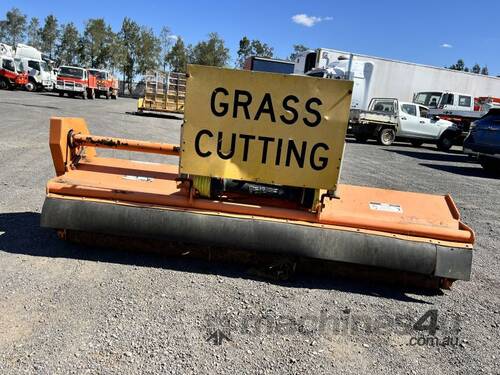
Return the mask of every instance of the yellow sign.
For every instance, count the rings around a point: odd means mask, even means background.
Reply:
[[[227,69],[193,65],[189,65],[186,91],[185,112],[182,134],[180,173],[291,186],[335,190],[338,179],[351,100],[352,82],[348,81]]]

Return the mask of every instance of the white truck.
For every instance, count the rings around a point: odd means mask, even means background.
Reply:
[[[500,108],[500,98],[489,96],[475,97],[469,94],[447,91],[443,92],[421,92],[416,94],[413,101],[414,103],[430,107],[430,114],[455,123],[463,131],[462,138],[463,140],[468,133],[472,122],[482,117],[491,109]]]
[[[56,78],[51,68],[46,61],[42,59],[42,53],[35,48],[24,44],[18,44],[15,53],[15,59],[22,62],[29,76],[29,80],[25,87],[29,91],[37,91],[46,90],[50,91],[55,87]]]
[[[442,152],[450,149],[462,132],[454,123],[429,114],[429,108],[410,102],[405,102],[390,98],[373,98],[370,102],[368,110],[352,109],[349,124],[350,132],[358,142],[365,142],[371,138],[375,138],[379,144],[387,146],[392,144],[396,139],[409,142],[416,147],[426,143],[435,143]]]
[[[500,97],[500,78],[472,73],[406,62],[330,49],[319,48],[321,49],[306,51],[295,60],[294,73],[336,79],[352,79],[354,83],[351,108],[366,109],[371,99],[375,97],[381,98],[390,97],[405,101],[412,102],[418,93],[429,92],[464,92],[473,97]]]

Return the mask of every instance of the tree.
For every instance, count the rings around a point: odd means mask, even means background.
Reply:
[[[36,48],[39,49],[41,48],[41,31],[39,19],[36,17],[32,17],[28,26],[27,31],[27,44]]]
[[[473,73],[479,74],[481,70],[481,69],[480,65],[476,63],[472,68],[471,71]]]
[[[213,32],[208,35],[209,39],[198,43],[193,47],[188,48],[189,52],[189,62],[196,64],[214,66],[221,67],[226,65],[230,57],[228,48],[226,48],[224,40],[219,37],[217,33]]]
[[[485,67],[482,67],[480,74],[485,75],[489,75],[488,67],[487,66],[483,66]]]
[[[465,66],[464,61],[462,59],[458,59],[457,63],[450,66],[447,68],[449,69],[461,71],[464,71],[466,69]],[[467,70],[468,72],[468,69]]]
[[[136,70],[137,58],[137,49],[136,47],[139,42],[140,36],[140,28],[138,24],[126,16],[122,22],[122,26],[119,35],[121,47],[121,54],[119,64],[124,77],[124,81],[127,82],[129,91],[132,92],[132,81]]]
[[[251,41],[245,35],[239,42],[239,48],[237,54],[237,66],[241,68],[243,68],[246,58],[252,55],[251,48]]]
[[[0,20],[0,43],[3,42],[7,42],[7,21],[5,20]]]
[[[273,57],[274,53],[274,48],[269,46],[268,44],[260,42],[259,40],[252,40],[251,45],[252,51],[256,57],[257,56],[271,58]]]
[[[5,22],[2,27],[4,35],[4,40],[13,47],[15,48],[16,45],[24,40],[25,31],[26,27],[26,21],[27,17],[17,8],[13,8],[6,13],[6,18]]]
[[[58,21],[54,15],[50,15],[45,18],[45,23],[41,31],[42,51],[49,54],[49,56],[52,60],[55,50],[56,42],[59,34],[58,25]]]
[[[239,49],[237,53],[237,66],[243,68],[245,62],[248,57],[253,56],[267,57],[269,58],[273,57],[274,49],[267,44],[262,42],[258,40],[250,40],[245,36],[239,41]]]
[[[156,37],[152,29],[147,27],[142,26],[140,30],[139,37],[139,42],[136,46],[137,64],[137,73],[141,74],[145,74],[149,71],[157,69],[160,62],[161,44],[160,40]]]
[[[166,67],[168,63],[167,60],[167,56],[170,51],[172,47],[173,42],[177,37],[171,33],[171,31],[169,27],[165,26],[163,26],[160,33],[159,40],[160,38],[161,50],[161,55],[160,59],[163,66],[163,70],[166,71]]]
[[[186,72],[186,67],[188,60],[188,52],[182,39],[179,37],[176,42],[173,46],[168,54],[167,54],[165,59],[169,66],[172,71],[179,72]]]
[[[290,55],[288,59],[288,60],[293,61],[295,61],[298,56],[302,53],[308,50],[309,50],[309,48],[301,44],[297,44],[293,45],[293,51]]]
[[[71,22],[61,27],[61,34],[60,43],[57,47],[57,58],[61,64],[75,64],[80,51],[80,36],[78,31],[74,24]]]
[[[124,49],[123,42],[120,37],[118,33],[113,33],[110,47],[109,62],[109,69],[114,73],[115,70],[119,70],[121,66],[124,59]]]
[[[82,39],[83,47],[83,54],[82,59],[85,64],[93,68],[104,68],[109,64],[111,50],[110,50],[113,37],[113,33],[110,26],[101,18],[97,19],[90,19],[86,24]]]

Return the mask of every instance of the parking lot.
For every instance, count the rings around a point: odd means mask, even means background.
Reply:
[[[388,373],[500,373],[498,348],[500,340],[500,255],[497,248],[500,235],[500,180],[487,175],[481,167],[455,147],[448,153],[439,152],[433,144],[417,148],[400,143],[385,148],[374,143],[360,144],[348,139],[340,179],[344,183],[416,192],[452,195],[465,223],[477,233],[471,282],[458,282],[442,293],[406,289],[359,280],[301,276],[281,282],[260,278],[244,267],[209,263],[205,261],[164,257],[160,255],[79,246],[59,240],[54,232],[39,228],[40,213],[44,198],[46,181],[54,175],[48,143],[49,117],[54,116],[85,117],[92,134],[178,143],[181,123],[179,119],[137,116],[128,113],[137,109],[133,99],[95,100],[60,98],[55,94],[0,91],[0,373],[117,373],[209,373]],[[412,326],[426,311],[437,309],[439,339],[447,336],[446,326],[452,321],[456,328],[457,345],[411,345],[417,331],[400,331],[402,326]],[[340,332],[322,327],[321,321],[326,316],[332,321],[366,322],[368,318],[374,321],[374,329],[368,331]],[[210,339],[210,328],[220,316],[231,321],[232,329],[227,339],[217,346]],[[176,162],[175,158],[101,150],[106,154],[139,160]],[[256,321],[265,321],[259,330],[255,327]],[[383,327],[376,324],[387,321]]]

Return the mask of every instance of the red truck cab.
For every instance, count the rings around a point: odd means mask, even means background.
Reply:
[[[0,89],[11,89],[24,87],[28,82],[28,74],[24,70],[22,66],[22,62],[15,61],[12,57],[2,56],[0,59]]]
[[[84,99],[94,99],[97,87],[97,81],[95,75],[89,74],[87,70],[83,68],[71,66],[61,66],[58,71],[56,83],[56,90],[59,94],[59,96],[63,96],[66,94],[71,97],[80,96]]]
[[[88,69],[88,72],[92,75],[96,77],[97,81],[96,97],[103,95],[107,99],[111,98],[116,100],[118,96],[118,81],[109,71],[100,69]]]

